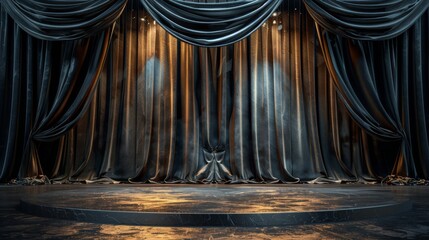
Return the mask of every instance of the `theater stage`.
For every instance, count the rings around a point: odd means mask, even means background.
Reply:
[[[287,237],[298,237],[306,239],[335,238],[339,239],[362,238],[411,238],[429,237],[428,186],[409,187],[351,184],[339,184],[319,185],[307,184],[285,185],[281,184],[259,185],[230,185],[226,184],[198,185],[152,185],[145,184],[83,185],[56,185],[34,186],[1,185],[1,221],[5,223],[0,231],[1,238],[32,238],[36,237],[51,238],[65,237],[78,239],[95,237],[106,238],[160,238],[164,239],[199,238],[222,238],[283,239]]]

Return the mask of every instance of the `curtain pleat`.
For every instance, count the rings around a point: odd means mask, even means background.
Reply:
[[[409,176],[414,177],[427,176],[421,171],[427,171],[427,165],[419,160],[427,157],[427,151],[419,149],[421,145],[427,146],[426,111],[424,94],[423,78],[428,75],[422,69],[428,67],[427,44],[423,44],[428,32],[428,26],[421,28],[421,22],[427,22],[427,10],[414,24],[410,29],[398,37],[382,41],[369,41],[349,39],[331,33],[318,26],[318,32],[327,65],[340,92],[341,97],[353,118],[365,131],[385,141],[392,141],[401,143],[400,147],[396,149],[397,156],[391,171],[393,175]],[[416,123],[421,128],[420,132],[411,130]],[[415,146],[418,150],[413,150]],[[414,88],[417,85],[419,89]]]
[[[424,1],[371,1],[372,10],[365,14],[363,2],[341,1],[322,2],[338,7],[328,11],[338,20],[326,19],[331,24],[340,19],[345,22],[338,25],[342,30],[358,19],[348,16],[346,7],[353,7],[359,18],[369,18],[385,26],[384,30],[370,28],[365,38],[374,39],[374,34],[395,38],[377,41],[349,39],[323,25],[316,31],[313,9],[308,13],[300,0],[283,1],[279,7],[271,8],[280,2],[272,1],[145,1],[182,10],[173,17],[186,12],[189,19],[176,19],[175,24],[201,28],[202,36],[212,39],[190,45],[188,40],[170,34],[165,22],[143,6],[140,0],[128,1],[114,29],[104,30],[88,17],[82,17],[89,25],[78,26],[68,37],[92,36],[71,41],[49,41],[37,39],[21,29],[2,4],[0,14],[0,145],[1,181],[44,174],[55,181],[121,181],[163,183],[273,183],[363,181],[379,180],[390,174],[427,178],[429,172],[428,93],[428,32],[429,20],[427,11],[420,13],[416,6],[426,6]],[[230,38],[216,38],[225,33],[215,28],[236,29],[241,23],[250,25]],[[251,8],[252,15],[263,9],[270,13],[262,18],[253,19],[243,13]],[[392,27],[386,15],[402,12],[397,27]],[[184,24],[193,18],[212,23],[214,28],[199,24]],[[226,10],[219,17],[231,17],[223,23],[215,19],[218,10]],[[64,2],[64,13],[73,8]],[[398,11],[405,6],[411,6],[408,11]],[[52,5],[45,9],[54,15]],[[82,0],[75,3],[85,5],[90,3]],[[70,24],[78,19],[67,15],[70,19]],[[96,3],[112,6],[110,2]],[[196,7],[204,7],[200,14]],[[27,1],[30,5],[40,1]]]
[[[238,41],[248,36],[266,21],[277,8],[281,4],[282,0],[267,0],[237,1],[233,0],[221,1],[216,0],[206,1],[173,0],[169,1],[141,0],[141,2],[153,18],[165,29],[171,34],[181,40],[194,45],[200,46],[211,47],[224,46]]]
[[[395,74],[397,74],[400,81],[400,87],[398,88],[401,119],[406,133],[409,138],[411,150],[418,177],[428,178],[429,168],[429,138],[429,85],[427,80],[429,79],[429,11],[426,11],[409,30],[399,37],[395,42],[395,50],[398,63]],[[397,168],[399,172],[403,172],[402,168]]]
[[[63,0],[44,1],[40,0],[28,0],[24,1],[16,0],[0,1],[4,9],[13,19],[19,27],[32,36],[38,39],[49,40],[73,40],[90,36],[111,26],[121,14],[128,0],[117,0],[113,1],[99,0],[77,0],[73,1]]]
[[[41,175],[46,173],[43,166],[50,170],[55,168],[56,163],[55,148],[52,148],[53,162],[39,158],[39,148],[40,142],[50,142],[59,138],[72,128],[87,109],[97,84],[98,77],[104,63],[110,38],[111,27],[89,38],[72,41],[54,42],[36,39],[25,32],[8,16],[2,6],[1,11],[2,35],[1,75],[0,84],[4,98],[1,103],[1,117],[5,124],[1,125],[2,139],[1,157],[3,162],[3,170],[0,179],[7,179],[13,176],[25,177]]]
[[[214,48],[195,47],[178,40],[164,30],[146,11],[136,4],[128,5],[113,35],[112,42],[93,105],[68,138],[67,143],[79,136],[78,145],[68,146],[73,153],[93,152],[73,161],[81,164],[82,173],[73,175],[72,180],[103,177],[140,182],[200,182],[204,183],[219,182],[243,183],[256,182],[294,182],[319,178],[326,179],[356,180],[366,169],[364,163],[359,162],[362,157],[355,134],[360,134],[360,129],[349,117],[337,97],[334,86],[327,72],[323,57],[318,45],[314,23],[305,12],[303,5],[297,1],[283,4],[270,19],[248,38],[229,46]],[[94,125],[90,125],[93,114],[97,119]],[[344,139],[350,139],[349,145],[340,143]],[[363,164],[361,172],[354,169]],[[94,134],[94,138],[87,138],[87,134]],[[332,110],[330,104],[339,105]],[[329,131],[336,126],[337,132]],[[88,128],[95,128],[92,133]]]
[[[309,13],[316,22],[325,29],[331,32],[348,38],[364,40],[382,40],[392,38],[398,36],[412,26],[429,7],[429,1],[423,0],[392,0],[388,1],[372,0],[365,0],[361,1],[351,0],[303,0]]]
[[[180,57],[178,69],[178,73],[180,81],[178,85],[178,104],[177,125],[178,132],[176,139],[175,172],[173,180],[183,182],[196,182],[196,174],[198,170],[199,162],[195,159],[200,159],[201,155],[200,147],[202,144],[200,140],[201,130],[199,108],[197,102],[196,86],[199,80],[196,76],[197,66],[194,66],[189,59],[197,56],[196,47],[180,42],[177,45]],[[187,139],[187,141],[183,141],[183,139]]]

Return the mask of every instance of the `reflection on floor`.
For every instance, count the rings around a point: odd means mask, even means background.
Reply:
[[[60,238],[75,239],[92,239],[96,238],[111,239],[233,239],[239,238],[246,239],[360,239],[429,238],[429,186],[403,187],[392,187],[376,185],[248,185],[124,185],[56,185],[32,186],[0,185],[0,239],[56,239]],[[410,199],[413,204],[412,209],[403,213],[385,217],[373,216],[367,219],[356,221],[348,221],[290,226],[264,227],[161,227],[106,224],[46,218],[22,213],[16,209],[21,199],[35,203],[43,202],[54,207],[63,207],[150,212],[169,212],[190,213],[194,212],[219,213],[262,213],[324,210],[353,207],[365,207]]]
[[[410,200],[400,197],[396,197],[391,192],[361,189],[293,187],[285,185],[269,186],[231,185],[204,185],[163,187],[159,185],[145,186],[112,186],[106,188],[92,187],[53,191],[25,197],[21,200],[20,209],[27,213],[39,216],[98,223],[130,225],[186,227],[197,226],[208,226],[261,227],[349,221],[398,214],[410,210],[412,205]]]

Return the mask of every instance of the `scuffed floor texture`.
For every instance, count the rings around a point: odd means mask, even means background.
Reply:
[[[109,191],[114,188],[141,188],[154,187],[155,192],[171,189],[175,191],[179,188],[200,188],[203,193],[208,188],[225,188],[233,192],[237,185],[137,185],[119,184],[121,185],[46,185],[36,186],[0,185],[0,239],[298,239],[302,240],[309,239],[429,239],[429,186],[388,186],[353,184],[305,185],[238,185],[247,188],[261,189],[265,186],[272,190],[278,187],[287,192],[305,189],[311,189],[321,192],[365,191],[386,192],[386,196],[391,197],[411,200],[414,206],[410,211],[394,216],[355,221],[280,227],[261,227],[257,228],[243,227],[159,227],[100,224],[39,217],[22,213],[17,209],[20,199],[32,197],[57,191],[85,192],[89,189],[97,189],[101,192]],[[271,197],[261,194],[260,197]]]

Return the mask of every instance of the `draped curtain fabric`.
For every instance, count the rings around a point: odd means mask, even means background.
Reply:
[[[317,23],[325,29],[333,33],[349,38],[363,40],[378,40],[389,39],[399,35],[407,30],[429,8],[429,1],[425,0],[391,0],[387,1],[383,0],[303,0],[307,7],[308,12]]]
[[[391,173],[428,178],[428,83],[428,13],[420,10],[426,6],[424,1],[371,1],[373,9],[366,14],[356,14],[373,19],[376,27],[358,26],[369,31],[356,31],[352,28],[357,22],[345,7],[364,12],[362,1],[327,1],[305,0],[312,16],[318,22],[325,19],[316,16],[330,13],[325,25],[316,26],[300,0],[276,1],[152,1],[130,0],[121,14],[125,1],[74,1],[75,5],[84,6],[79,12],[72,2],[58,0],[56,5],[49,5],[55,1],[2,2],[0,25],[0,145],[1,181],[41,174],[60,182],[103,179],[104,177],[133,182],[204,182],[251,183],[296,182],[300,180],[333,181],[361,181],[379,179]],[[74,13],[83,13],[97,5],[96,13],[102,14],[101,9],[121,18],[112,33],[108,25],[115,21],[106,15],[106,21]],[[243,13],[252,8],[249,14],[232,14],[229,10],[219,16],[228,20],[224,24],[212,14],[226,6]],[[392,39],[372,42],[348,38],[348,32],[362,32],[362,38],[371,39],[396,37]],[[188,23],[196,20],[207,23],[213,23],[211,27]],[[52,40],[75,39],[71,41],[49,41],[36,39],[29,34]],[[37,2],[36,12],[24,10]],[[337,24],[343,32],[330,33]],[[397,16],[398,28],[389,22]],[[401,7],[408,6],[407,11],[397,11]],[[326,8],[327,4],[338,4],[333,8]],[[379,10],[387,7],[386,16]],[[55,26],[63,24],[65,32]],[[315,4],[323,11],[308,6]],[[43,11],[47,17],[38,19]],[[204,11],[196,11],[196,7],[203,7]]]
[[[343,100],[356,122],[369,133],[386,141],[401,142],[392,171],[393,175],[417,177],[427,177],[428,169],[428,163],[425,159],[429,158],[427,104],[427,86],[424,80],[428,79],[429,51],[427,44],[429,27],[428,22],[429,1],[391,1],[387,2],[373,1],[367,1],[365,5],[350,1],[339,2],[333,1],[329,3],[315,0],[305,0],[310,13],[317,20],[319,37],[327,65],[340,92]],[[340,30],[333,29],[333,24],[340,24]],[[333,5],[337,6],[329,11],[324,7]],[[376,41],[373,39],[386,39]]]
[[[9,0],[0,2],[4,9],[14,20],[17,25],[28,33],[36,38],[46,40],[73,40],[87,37],[112,25],[121,14],[128,0],[76,0],[72,1],[66,0],[53,0],[49,1],[33,0]]]
[[[0,43],[0,91],[1,95],[0,110],[1,117],[0,156],[2,169],[0,179],[5,180],[15,177],[23,178],[46,174],[50,175],[48,170],[56,169],[63,159],[56,155],[55,144],[48,150],[47,159],[42,152],[43,159],[39,158],[40,142],[49,142],[59,138],[72,128],[86,110],[92,98],[106,55],[110,40],[111,26],[104,26],[104,30],[98,33],[92,32],[92,37],[70,41],[49,41],[37,39],[21,29],[15,20],[11,18],[6,10],[12,2],[1,2],[0,27],[1,32]],[[61,33],[56,32],[51,35],[57,39],[61,39]],[[40,1],[30,1],[26,4],[35,3]],[[67,4],[63,3],[62,7],[66,8]],[[62,12],[66,15],[70,13]]]
[[[72,166],[63,165],[55,177],[59,180],[68,179],[74,181],[104,177],[135,182],[205,182],[229,182],[233,183],[266,182],[294,182],[319,178],[324,181],[369,179],[384,175],[385,164],[380,164],[382,170],[372,169],[375,165],[369,164],[374,154],[368,146],[373,143],[350,118],[338,97],[327,70],[318,43],[314,23],[306,13],[300,1],[284,2],[266,22],[249,37],[235,44],[216,48],[206,48],[189,45],[168,34],[136,1],[129,3],[114,33],[106,62],[94,100],[86,115],[68,135],[59,154],[68,157]],[[379,157],[389,162],[389,153]],[[69,167],[74,170],[67,176]]]
[[[224,46],[238,41],[248,36],[265,22],[279,6],[282,0],[226,1],[208,1],[201,2],[177,0],[166,1],[148,0],[141,0],[141,2],[153,18],[165,29],[171,34],[181,40],[194,45],[209,47]]]

